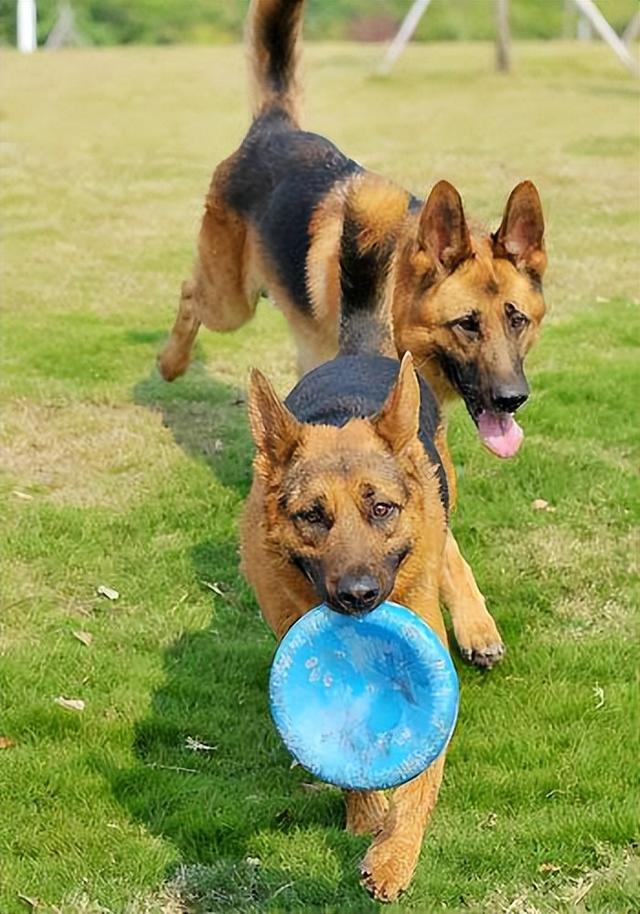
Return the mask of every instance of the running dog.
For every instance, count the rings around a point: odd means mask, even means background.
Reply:
[[[369,188],[362,208],[357,186],[348,196],[342,239],[342,319],[339,356],[305,374],[283,404],[265,377],[255,369],[251,376],[248,404],[251,429],[257,449],[253,484],[242,525],[241,545],[243,569],[256,594],[266,620],[279,639],[297,619],[322,600],[342,614],[369,612],[389,597],[411,608],[447,643],[439,601],[449,502],[446,470],[436,443],[440,421],[438,404],[426,383],[417,378],[409,352],[398,364],[392,334],[387,275],[395,241],[387,230],[373,236],[362,220],[371,201]],[[346,791],[347,829],[354,833],[375,835],[361,866],[364,885],[378,901],[393,901],[409,884],[417,862],[426,825],[437,798],[444,765],[444,752],[425,772],[393,792],[390,803],[382,791]],[[381,187],[377,203],[385,203],[385,190]]]
[[[206,200],[193,276],[183,284],[177,317],[158,366],[168,381],[185,372],[200,324],[217,331],[236,330],[253,316],[259,296],[266,290],[287,317],[297,344],[299,374],[331,358],[337,352],[340,317],[339,261],[346,196],[356,181],[377,200],[378,179],[325,138],[299,128],[297,62],[304,0],[252,0],[246,29],[254,84],[253,122],[240,148],[216,168]],[[520,446],[523,432],[513,416],[529,395],[522,362],[536,338],[545,309],[541,283],[546,264],[543,214],[538,194],[532,182],[522,182],[510,194],[499,229],[492,235],[470,231],[457,190],[446,181],[437,183],[424,203],[397,186],[380,202],[389,209],[366,206],[367,229],[375,234],[383,225],[392,242],[390,277],[394,344],[398,354],[412,353],[417,367],[442,405],[461,395],[485,445],[502,458],[514,455]],[[463,657],[480,666],[489,667],[504,654],[500,636],[454,539],[449,536],[445,559],[449,579],[466,577],[469,587],[454,594],[445,582],[443,589]],[[451,493],[455,500],[455,476],[448,465]]]

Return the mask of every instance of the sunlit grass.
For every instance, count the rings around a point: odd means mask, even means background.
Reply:
[[[237,569],[237,518],[249,486],[251,452],[241,395],[249,365],[259,364],[284,392],[294,379],[293,351],[281,316],[265,303],[253,324],[230,336],[201,335],[194,367],[172,387],[158,380],[153,360],[173,317],[179,282],[188,274],[202,201],[212,166],[239,142],[247,122],[242,54],[235,48],[63,52],[4,59],[2,417],[1,734],[16,744],[0,752],[1,910],[25,911],[22,895],[68,912],[176,912],[187,902],[195,911],[374,911],[356,882],[363,842],[344,835],[339,793],[309,789],[304,771],[293,770],[269,723],[265,682],[274,644]],[[366,164],[421,192],[440,176],[457,183],[472,215],[495,226],[511,186],[527,176],[541,189],[548,221],[550,317],[530,362],[534,395],[522,418],[528,437],[521,457],[503,465],[482,450],[462,410],[453,415],[451,441],[460,472],[460,499],[454,527],[507,640],[509,652],[502,666],[486,676],[461,667],[462,710],[442,793],[414,885],[402,906],[423,911],[630,912],[637,910],[637,870],[629,849],[637,831],[638,696],[633,683],[638,636],[633,566],[637,559],[638,325],[637,88],[605,49],[556,45],[518,47],[513,78],[493,75],[488,45],[412,47],[387,82],[371,75],[379,48],[312,46],[307,56],[307,120]],[[53,702],[59,696],[84,699],[85,712],[66,711]],[[101,583],[120,591],[116,602],[95,594]],[[556,511],[533,511],[534,498],[545,498]],[[216,748],[193,751],[188,736]],[[73,631],[94,636],[87,648]]]

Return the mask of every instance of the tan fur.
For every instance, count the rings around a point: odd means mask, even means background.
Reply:
[[[473,306],[490,322],[490,331],[480,348],[481,365],[492,371],[499,359],[524,358],[534,342],[545,311],[544,300],[527,275],[506,258],[496,257],[488,235],[470,238],[472,254],[451,273],[440,263],[435,263],[432,251],[418,240],[419,216],[402,216],[408,196],[398,188],[394,196],[382,197],[380,181],[370,175],[361,181],[359,200],[371,234],[364,240],[373,241],[393,223],[397,230],[397,246],[392,281],[394,334],[399,355],[411,350],[418,368],[442,404],[459,396],[441,367],[438,352],[450,352],[465,362],[473,353],[468,341],[449,325]],[[345,185],[334,188],[316,209],[310,225],[311,243],[306,267],[307,285],[312,303],[313,315],[306,315],[292,302],[260,245],[259,240],[221,201],[227,168],[220,166],[214,175],[201,230],[189,310],[207,327],[220,331],[236,329],[253,317],[259,288],[267,288],[290,323],[299,349],[298,365],[301,375],[336,353],[340,298],[338,263]],[[197,329],[193,324],[188,335],[174,330],[158,362],[163,376],[169,381],[186,369]],[[513,302],[531,321],[522,337],[511,347],[501,319],[504,302]],[[538,248],[530,252],[531,268],[544,269],[545,252]],[[386,208],[390,198],[393,204],[390,217]]]
[[[395,185],[376,176],[365,174],[353,180],[349,189],[348,202],[355,220],[361,227],[359,243],[362,250],[366,251],[388,236],[399,231],[407,213],[409,199],[407,193]]]
[[[444,369],[441,356],[445,352],[465,364],[473,360],[482,378],[506,377],[514,364],[522,361],[535,341],[546,308],[539,287],[531,276],[541,277],[546,265],[543,238],[544,226],[538,192],[530,182],[523,182],[512,191],[496,235],[469,231],[458,192],[446,181],[438,182],[419,211],[408,211],[407,192],[367,172],[336,183],[316,207],[309,225],[310,247],[304,268],[312,313],[304,313],[289,296],[255,229],[224,204],[224,194],[238,154],[229,157],[216,169],[207,198],[192,280],[183,283],[178,312],[168,343],[159,358],[160,373],[169,381],[185,372],[200,323],[217,332],[237,329],[253,316],[259,291],[267,289],[287,318],[296,341],[300,375],[332,357],[336,353],[340,303],[339,254],[345,199],[351,200],[365,226],[360,243],[369,246],[390,232],[396,239],[389,289],[396,351],[401,355],[408,351],[414,355],[417,367],[443,405],[458,395]],[[457,549],[448,549],[445,556],[450,583],[460,576],[466,599],[453,601],[454,587],[446,587],[443,595],[457,621],[454,626],[464,653],[472,643],[481,664],[488,666],[501,656],[502,647],[494,625],[478,625],[478,619],[487,619],[484,601]],[[248,22],[253,74],[257,93],[256,112],[277,104],[297,120],[298,86],[293,65],[290,83],[275,96],[267,76],[268,59],[255,36],[265,17],[281,7],[277,0],[253,0]],[[487,327],[479,343],[451,324],[472,309],[476,310]],[[505,328],[504,303],[512,301],[529,320],[527,328],[516,337]],[[444,425],[437,441],[455,499],[455,476],[446,448],[446,429]],[[302,4],[289,0],[295,36],[300,30]],[[485,644],[478,637],[478,630],[485,631]]]
[[[457,398],[458,394],[443,370],[438,354],[444,350],[464,363],[473,358],[478,358],[481,372],[500,375],[508,373],[515,356],[523,360],[535,342],[545,311],[544,299],[525,273],[517,270],[510,261],[494,257],[490,239],[484,235],[469,238],[473,256],[465,261],[451,274],[444,272],[425,294],[416,297],[415,290],[423,276],[433,268],[432,259],[422,250],[414,251],[411,242],[405,242],[405,249],[397,261],[393,301],[395,336],[399,354],[410,350],[414,356],[417,368],[429,383],[440,403],[445,404]],[[452,320],[467,313],[471,303],[479,308],[487,326],[485,338],[479,347],[450,325]],[[517,341],[511,341],[504,327],[503,312],[505,302],[513,302],[531,321]]]
[[[250,385],[249,414],[257,451],[254,467],[254,480],[242,524],[241,543],[243,571],[254,588],[265,619],[279,639],[297,619],[318,603],[318,594],[290,557],[293,552],[321,558],[328,582],[348,566],[366,563],[377,569],[395,546],[410,537],[413,547],[396,572],[389,597],[412,608],[447,643],[438,597],[447,542],[446,520],[435,474],[417,437],[419,393],[411,361],[407,356],[403,362],[398,380],[377,420],[353,419],[342,428],[302,425],[283,406],[264,377],[255,371]],[[394,791],[389,802],[383,793],[346,791],[347,828],[355,834],[373,833],[375,837],[362,863],[362,875],[366,886],[378,900],[391,901],[408,886],[415,869],[425,829],[437,798],[444,762],[442,755],[426,772]],[[394,497],[405,500],[392,528],[382,530],[364,519],[356,503],[364,484],[388,492],[398,472],[402,481]],[[322,539],[295,520],[296,512],[320,491],[330,505],[335,523]],[[312,479],[313,490],[296,484],[296,479]]]
[[[397,233],[396,250],[390,284],[395,342],[399,355],[409,351],[442,405],[457,396],[436,354],[444,349],[463,362],[476,356],[483,368],[495,374],[506,373],[514,358],[523,358],[535,341],[544,312],[544,301],[525,272],[506,259],[495,257],[491,239],[481,235],[462,239],[474,252],[451,273],[440,263],[434,263],[434,250],[427,235],[419,245],[416,234],[421,220],[428,233],[432,222],[406,212],[406,192],[383,184],[374,175],[358,179],[357,204],[369,227],[364,243],[374,243],[389,229]],[[336,353],[339,298],[338,260],[345,186],[328,195],[314,214],[307,278],[313,306],[313,317],[304,314],[290,301],[273,265],[268,260],[252,227],[246,226],[220,202],[219,182],[225,182],[229,159],[216,172],[207,201],[194,279],[184,284],[178,315],[170,339],[159,361],[161,373],[169,380],[185,370],[200,322],[215,330],[233,330],[252,316],[259,288],[268,287],[290,324],[297,346],[300,375],[330,358]],[[454,619],[455,632],[464,656],[489,667],[504,654],[500,636],[470,571],[455,547],[444,555],[450,583],[460,579],[460,588],[446,587],[441,594]],[[490,330],[480,348],[449,324],[453,318],[469,311],[470,302],[480,307]],[[505,301],[514,301],[531,322],[517,340],[509,339],[501,317]],[[447,469],[455,502],[455,477],[446,446],[446,426],[442,426],[437,445]],[[422,294],[421,283],[432,272],[435,279]],[[541,250],[535,249],[528,254],[540,268]],[[453,596],[462,589],[465,599]],[[509,224],[507,209],[502,226]]]
[[[259,292],[266,289],[286,316],[295,337],[300,375],[335,355],[337,349],[340,300],[339,258],[345,199],[352,201],[363,228],[358,242],[365,249],[391,234],[395,240],[387,294],[397,353],[413,353],[417,367],[443,405],[459,395],[443,365],[443,354],[477,367],[482,385],[508,375],[534,344],[545,309],[539,281],[546,266],[541,205],[534,185],[525,181],[512,190],[496,235],[470,230],[458,191],[445,181],[438,182],[421,208],[411,207],[408,193],[367,172],[336,182],[316,206],[309,223],[310,246],[303,270],[312,309],[306,314],[292,299],[257,230],[224,204],[237,153],[218,165],[209,188],[192,279],[183,283],[177,317],[158,367],[168,381],[185,372],[200,324],[217,331],[235,330],[253,317]],[[272,435],[268,440],[276,447],[267,460],[265,438],[256,460],[254,481],[243,522],[242,549],[244,571],[254,587],[267,622],[280,639],[295,620],[318,601],[312,585],[290,562],[282,548],[284,524],[275,497],[283,478],[279,472],[290,444],[304,459],[344,452],[363,472],[369,464],[355,455],[384,453],[384,419],[375,430],[370,423],[355,420],[343,429],[301,429],[286,423],[280,428],[284,453]],[[402,566],[392,596],[413,608],[445,639],[438,595],[446,602],[463,656],[490,667],[504,652],[500,637],[470,570],[445,524],[424,524],[419,510],[410,521],[420,536],[420,546]],[[362,865],[365,881],[377,899],[390,901],[410,882],[425,826],[436,799],[443,768],[441,759],[423,775],[395,792],[389,809],[384,795],[351,793],[347,797],[347,823],[350,830],[377,834]],[[299,123],[299,89],[295,64],[303,3],[298,0],[252,0],[247,29],[254,89],[254,115],[278,108],[295,124]],[[277,26],[287,16],[293,41],[286,80],[274,80],[261,30],[269,17]],[[363,560],[375,552],[375,544],[355,533],[358,512],[346,511],[351,520],[329,552],[335,561],[361,547]],[[455,504],[456,484],[443,423],[435,438]],[[505,320],[505,303],[512,303],[529,321],[520,333],[511,332]],[[472,310],[480,316],[483,332],[478,340],[455,324]],[[353,496],[344,480],[332,479],[331,487],[348,507]],[[423,480],[422,496],[435,512],[437,495],[434,481]],[[260,441],[260,417],[253,409],[253,435]],[[280,414],[277,399],[271,399],[272,420]],[[402,459],[405,470],[412,473],[406,453]],[[399,428],[392,423],[395,439],[403,437]]]
[[[198,242],[198,255],[191,279],[183,282],[177,316],[168,341],[158,361],[160,371],[166,380],[172,380],[183,373],[189,364],[191,350],[200,325],[216,331],[229,331],[240,327],[252,317],[256,307],[260,288],[259,268],[256,263],[257,246],[254,231],[224,203],[220,191],[233,164],[233,156],[219,165],[214,174],[205,202],[205,212],[202,220]]]
[[[408,210],[409,196],[405,191],[366,171],[336,182],[316,206],[309,223],[310,247],[303,269],[312,310],[308,314],[299,308],[280,279],[278,264],[271,262],[257,231],[223,203],[237,157],[237,152],[216,168],[206,202],[193,278],[183,284],[177,317],[168,342],[158,361],[161,373],[168,381],[185,372],[200,323],[217,332],[237,329],[253,316],[259,291],[266,289],[286,316],[295,337],[300,375],[333,356],[337,348],[340,302],[339,255],[345,200],[351,200],[364,227],[360,241],[366,248],[390,232],[396,239],[389,289],[396,353],[412,352],[418,369],[443,405],[459,395],[443,365],[443,354],[477,367],[481,386],[488,390],[491,381],[508,377],[534,344],[545,308],[539,282],[547,264],[543,240],[544,226],[539,196],[532,182],[522,182],[511,192],[496,235],[469,230],[458,191],[445,181],[438,182],[421,208]],[[296,64],[303,9],[302,0],[252,0],[247,30],[253,80],[255,115],[277,107],[298,124],[299,89]],[[449,582],[460,578],[466,597],[448,608],[458,617],[454,628],[464,650],[473,643],[481,665],[491,665],[503,650],[494,625],[483,625],[485,644],[478,643],[478,620],[487,618],[483,599],[457,549],[446,550]],[[263,28],[268,21],[275,27],[288,23],[287,79],[274,82]],[[480,340],[473,339],[454,323],[471,310],[478,313],[484,327]],[[529,321],[527,328],[516,335],[508,329],[504,313],[506,303],[513,303]],[[437,440],[455,498],[455,476],[446,449],[446,430],[444,426]],[[455,587],[448,586],[442,596],[452,601]],[[461,607],[470,618],[466,625]]]
[[[399,354],[411,351],[421,372],[442,404],[458,396],[442,368],[437,354],[445,350],[465,362],[472,354],[469,342],[449,325],[474,307],[489,321],[490,329],[480,349],[481,363],[491,371],[500,359],[524,358],[535,341],[545,310],[544,299],[524,270],[531,268],[541,274],[547,260],[543,249],[536,248],[520,256],[520,270],[507,258],[494,256],[507,250],[501,240],[493,246],[487,234],[468,239],[471,255],[450,272],[431,249],[429,233],[437,233],[432,220],[424,219],[430,200],[420,215],[406,215],[407,195],[402,190],[368,175],[349,181],[360,185],[355,199],[368,228],[363,240],[365,247],[392,229],[398,237],[392,283],[394,334]],[[311,243],[306,265],[307,285],[313,308],[312,316],[302,313],[279,282],[275,265],[270,264],[256,234],[222,203],[224,186],[233,160],[232,156],[216,170],[208,196],[200,234],[193,286],[188,286],[190,303],[183,307],[184,287],[178,319],[186,309],[210,329],[224,331],[239,328],[253,316],[260,288],[267,288],[290,323],[299,348],[299,369],[302,374],[336,354],[337,333],[340,298],[338,263],[344,201],[348,188],[345,184],[336,186],[317,207],[310,225]],[[174,329],[159,360],[160,370],[168,381],[185,371],[198,327],[193,322],[187,334]],[[513,302],[531,321],[525,333],[511,348],[503,325],[502,312],[505,302]],[[456,258],[448,247],[442,256]],[[525,197],[532,196],[527,181]],[[503,226],[509,221],[506,210]]]
[[[344,792],[346,812],[345,829],[353,835],[377,835],[383,827],[389,808],[389,802],[386,794],[381,791],[357,791],[349,790]]]
[[[307,272],[307,287],[313,306],[314,325],[322,327],[327,323],[337,324],[340,294],[339,259],[340,244],[343,225],[343,200],[338,194],[331,194],[315,210],[310,226],[313,256],[308,259]],[[335,348],[337,341],[331,340],[331,349]],[[318,357],[313,354],[313,362]]]

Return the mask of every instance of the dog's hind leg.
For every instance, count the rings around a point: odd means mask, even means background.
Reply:
[[[170,381],[183,374],[188,366],[193,345],[201,323],[196,317],[194,303],[195,284],[192,279],[182,283],[181,296],[175,321],[171,331],[169,339],[158,359],[158,365],[161,375],[165,380]]]
[[[183,283],[177,316],[168,341],[158,360],[159,369],[163,377],[170,381],[182,374],[188,366],[192,347],[201,324],[212,330],[221,332],[237,329],[250,320],[254,314],[260,290],[254,278],[253,261],[253,245],[243,219],[225,204],[222,194],[228,160],[216,170],[208,196],[199,236],[198,254],[192,279]]]
[[[471,569],[462,556],[453,534],[448,530],[444,553],[440,589],[441,596],[450,614],[456,638],[462,657],[474,665],[484,668],[489,668],[502,659],[505,651],[496,623],[486,608],[484,598],[477,585]]]
[[[383,825],[389,806],[386,795],[380,791],[350,791],[345,791],[346,815],[346,830],[354,835],[377,834]]]
[[[394,901],[408,886],[412,878],[419,856],[425,829],[436,802],[442,779],[445,755],[441,755],[426,771],[411,781],[397,788],[393,793],[389,810],[381,830],[370,846],[361,865],[362,883],[376,900],[387,902]]]

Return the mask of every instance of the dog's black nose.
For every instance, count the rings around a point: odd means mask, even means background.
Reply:
[[[513,383],[501,385],[493,389],[491,399],[492,405],[496,412],[500,412],[513,413],[525,403],[529,395],[529,387],[526,380],[524,378]]]
[[[338,582],[336,589],[336,601],[342,610],[348,612],[356,612],[370,610],[375,606],[381,595],[381,587],[379,581],[368,574],[345,574]]]

